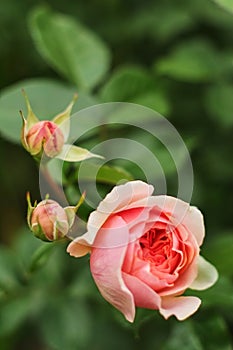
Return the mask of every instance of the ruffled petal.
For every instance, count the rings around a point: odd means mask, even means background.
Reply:
[[[199,298],[190,296],[182,296],[178,297],[163,297],[162,300],[162,305],[159,311],[163,316],[166,319],[173,315],[180,321],[184,320],[189,317],[194,313],[196,312],[199,307],[201,303],[201,301]]]
[[[210,287],[217,281],[218,277],[218,273],[215,267],[201,256],[199,256],[198,259],[198,273],[197,277],[189,287],[189,288],[197,290],[202,290],[206,289]]]

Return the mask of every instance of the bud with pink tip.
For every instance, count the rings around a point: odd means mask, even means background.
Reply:
[[[58,126],[54,123],[50,121],[42,121],[33,125],[29,130],[26,136],[27,143],[29,152],[33,155],[37,155],[42,153],[44,151],[46,155],[51,158],[54,157],[60,153],[64,144],[64,137],[62,132]]]
[[[27,108],[27,117],[26,119],[21,111],[20,113],[23,121],[23,125],[21,133],[21,142],[26,150],[39,161],[40,161],[43,155],[47,156],[43,160],[49,161],[48,160],[55,157],[70,162],[77,162],[94,157],[103,158],[101,156],[94,154],[83,148],[73,145],[67,144],[70,130],[70,115],[74,104],[77,99],[77,94],[74,95],[73,99],[64,111],[55,116],[51,121],[48,120],[40,121],[34,113],[32,109],[28,98],[24,90],[23,92]]]
[[[27,194],[28,208],[28,213],[27,218],[29,227],[36,237],[44,241],[50,242],[60,240],[66,237],[70,230],[73,225],[75,217],[77,210],[84,200],[84,196],[82,196],[77,206],[70,206],[63,208],[55,201],[47,198],[38,204],[36,203],[32,206],[29,193]]]

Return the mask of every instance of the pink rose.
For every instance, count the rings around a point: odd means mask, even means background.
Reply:
[[[135,315],[135,306],[158,310],[166,319],[172,315],[176,316],[178,320],[183,320],[193,314],[198,308],[201,302],[199,298],[191,296],[181,296],[187,288],[202,290],[208,288],[217,281],[217,270],[199,254],[204,235],[204,227],[203,216],[199,210],[180,200],[169,196],[151,196],[154,187],[141,181],[132,181],[114,188],[99,205],[96,211],[92,212],[87,223],[87,232],[70,243],[67,250],[72,256],[79,257],[90,252],[90,264],[91,272],[100,292],[105,299],[122,312],[128,321],[133,322]]]

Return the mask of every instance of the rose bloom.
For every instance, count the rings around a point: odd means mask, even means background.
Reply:
[[[200,246],[205,235],[203,217],[199,210],[180,200],[169,196],[152,196],[153,187],[141,181],[132,181],[114,188],[99,205],[96,211],[92,212],[87,223],[87,232],[70,243],[67,250],[72,256],[79,257],[90,252],[90,266],[92,275],[100,292],[105,299],[124,314],[128,321],[133,322],[135,315],[135,307],[139,307],[158,310],[166,319],[172,315],[176,316],[178,320],[183,320],[193,314],[200,305],[201,301],[198,297],[190,296],[181,296],[187,288],[202,290],[208,288],[216,282],[218,274],[215,268],[200,255]]]

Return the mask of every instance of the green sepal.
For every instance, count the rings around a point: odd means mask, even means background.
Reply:
[[[32,213],[35,208],[37,203],[35,201],[34,205],[34,207],[31,203],[30,193],[28,192],[27,191],[26,198],[28,204],[27,215],[27,222],[30,229],[32,229],[31,222],[31,217]]]
[[[92,153],[86,149],[73,145],[71,145],[65,144],[62,149],[62,150],[55,158],[61,159],[65,161],[72,162],[77,162],[92,158],[98,158],[102,159],[105,157],[95,154]]]
[[[31,230],[36,238],[37,238],[45,242],[53,242],[53,241],[48,239],[45,235],[39,223],[36,223],[31,226]]]
[[[27,109],[28,115],[27,113],[26,125],[25,130],[26,128],[26,132],[35,124],[39,122],[39,120],[34,113],[32,109],[27,95],[24,89],[22,89],[22,93],[25,99]]]
[[[75,218],[75,216],[79,208],[83,203],[85,199],[86,193],[85,191],[81,196],[76,206],[71,206],[64,208],[64,209],[66,213],[69,225],[69,227],[70,229],[73,225]]]
[[[64,136],[64,140],[67,141],[69,135],[70,129],[70,117],[72,109],[74,104],[78,98],[78,94],[76,93],[73,97],[72,101],[70,103],[65,110],[53,118],[52,122],[53,122],[58,125],[61,130],[62,131]]]

